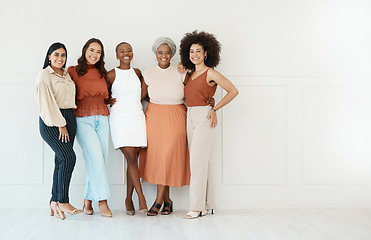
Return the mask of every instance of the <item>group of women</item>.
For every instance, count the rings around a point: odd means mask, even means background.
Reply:
[[[66,213],[71,215],[83,212],[89,215],[94,213],[92,202],[97,201],[102,217],[112,217],[112,213],[107,203],[110,194],[108,176],[106,168],[110,133],[114,147],[122,152],[127,162],[127,195],[125,202],[127,215],[134,215],[135,211],[132,196],[135,188],[139,202],[139,212],[151,216],[170,214],[174,210],[169,188],[190,185],[190,208],[184,219],[192,219],[206,214],[214,208],[212,185],[210,170],[210,157],[213,133],[217,124],[216,112],[237,96],[238,92],[234,85],[214,68],[220,63],[220,44],[212,34],[194,31],[185,35],[180,44],[181,64],[177,67],[170,64],[172,58],[176,52],[176,45],[170,38],[162,37],[156,40],[152,48],[157,60],[158,65],[143,72],[131,66],[133,55],[133,48],[128,42],[122,42],[116,46],[116,56],[119,61],[119,66],[107,72],[104,65],[104,47],[99,39],[92,38],[84,45],[77,65],[66,69],[67,49],[62,43],[53,43],[47,52],[43,68],[37,79],[37,94],[40,117],[39,121],[40,135],[55,153],[55,163],[50,207],[51,215],[63,219]],[[86,179],[83,208],[79,210],[70,204],[68,195],[70,182],[76,159],[73,147],[75,135],[83,151],[86,167]],[[147,211],[147,204],[139,178],[157,186],[157,196],[151,208]],[[212,100],[218,85],[228,92],[215,107]],[[144,114],[141,101],[148,97],[150,102]],[[106,106],[111,104],[111,112]]]

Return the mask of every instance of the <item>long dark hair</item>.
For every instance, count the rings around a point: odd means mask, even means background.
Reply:
[[[88,48],[90,44],[95,42],[99,44],[100,45],[102,49],[101,51],[101,55],[99,61],[93,65],[98,69],[98,70],[101,76],[102,77],[106,77],[107,71],[104,66],[105,65],[104,58],[104,48],[102,43],[99,39],[93,38],[91,38],[85,43],[82,50],[82,54],[80,58],[78,60],[78,66],[76,67],[76,71],[80,77],[86,74],[87,72],[87,61],[85,55]]]
[[[49,48],[46,55],[44,63],[43,68],[44,69],[49,66],[50,66],[49,57],[55,50],[62,48],[66,51],[66,60],[67,58],[67,50],[64,44],[63,44],[59,42],[55,42],[57,43],[53,43]],[[64,65],[61,67],[65,68],[67,60]]]

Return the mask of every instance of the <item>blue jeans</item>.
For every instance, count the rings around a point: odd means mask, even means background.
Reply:
[[[82,149],[86,165],[86,170],[85,199],[96,201],[105,200],[110,197],[110,192],[106,167],[108,155],[109,135],[109,121],[108,116],[98,115],[82,117],[76,117],[77,129],[76,137],[78,142]]]

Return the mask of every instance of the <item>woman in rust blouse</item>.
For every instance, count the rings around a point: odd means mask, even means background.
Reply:
[[[84,198],[84,213],[90,215],[94,213],[92,206],[92,201],[98,201],[101,215],[105,217],[113,217],[106,200],[110,197],[110,192],[106,168],[108,154],[109,134],[109,121],[108,119],[109,111],[106,104],[108,102],[109,96],[105,77],[107,72],[104,66],[104,51],[102,42],[98,39],[92,38],[87,41],[83,47],[81,56],[78,60],[78,65],[69,67],[68,71],[76,86],[76,101],[77,107],[75,111],[77,126],[77,130],[76,137],[82,149],[86,165],[86,180]]]
[[[213,186],[210,168],[210,156],[213,140],[214,130],[217,124],[217,117],[216,112],[230,102],[238,95],[238,91],[232,83],[214,68],[219,65],[221,46],[214,35],[204,32],[199,32],[195,31],[185,35],[181,41],[180,48],[181,61],[183,66],[190,70],[186,78],[184,92],[188,108],[187,113],[187,135],[190,154],[190,166],[191,170],[190,191],[190,203],[189,212],[183,217],[186,219],[193,219],[207,214],[210,209],[213,214],[214,203],[213,202]],[[213,97],[218,85],[224,89],[227,93],[220,102],[213,107],[209,106],[205,99]]]

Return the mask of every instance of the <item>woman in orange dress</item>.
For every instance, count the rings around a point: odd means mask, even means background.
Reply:
[[[143,75],[147,88],[150,101],[146,111],[147,143],[147,148],[142,149],[140,155],[140,175],[144,181],[157,185],[157,196],[153,205],[146,215],[151,216],[157,216],[163,203],[165,203],[160,214],[167,215],[171,213],[173,209],[173,203],[170,197],[169,190],[169,186],[178,187],[189,185],[190,181],[189,157],[186,134],[186,107],[184,104],[184,74],[179,73],[176,66],[171,66],[170,61],[176,51],[176,45],[170,38],[162,37],[157,39],[152,47],[153,52],[156,54],[157,66],[151,68],[144,71]]]

